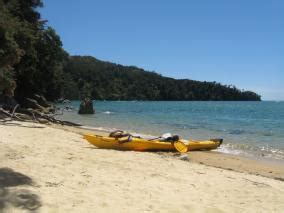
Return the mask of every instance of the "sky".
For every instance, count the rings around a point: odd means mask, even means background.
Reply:
[[[261,95],[263,100],[284,100],[284,0],[278,0],[146,0],[59,0],[43,0],[45,6],[40,9],[43,19],[48,19],[48,25],[52,26],[60,36],[65,50],[72,55],[90,55],[99,59],[125,65],[134,65],[149,71],[154,71],[163,75],[179,79],[190,79],[204,81],[214,81],[229,85],[234,85],[241,89],[252,90]]]

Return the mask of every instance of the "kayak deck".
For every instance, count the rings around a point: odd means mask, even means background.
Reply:
[[[173,151],[176,149],[175,148],[172,144],[167,142],[151,141],[146,140],[137,138],[133,138],[131,142],[120,142],[120,140],[114,138],[95,135],[84,135],[84,138],[90,143],[98,147],[98,148],[111,149],[125,150],[142,151],[152,151],[156,150],[167,151]]]

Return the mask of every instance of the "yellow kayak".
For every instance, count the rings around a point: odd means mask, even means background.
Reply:
[[[108,149],[126,150],[141,151],[174,151],[185,152],[195,150],[210,150],[215,149],[222,144],[222,139],[215,139],[203,141],[194,141],[190,140],[186,145],[183,141],[167,142],[163,142],[158,140],[150,140],[139,138],[134,137],[130,140],[127,138],[118,138],[103,136],[88,134],[84,135],[84,137],[88,142],[95,146],[99,148]]]
[[[187,143],[188,151],[208,150],[211,150],[216,149],[222,144],[223,140],[224,139],[212,139],[208,140],[202,141],[193,140],[189,140],[188,145]]]

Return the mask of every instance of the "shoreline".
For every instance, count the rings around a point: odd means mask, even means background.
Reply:
[[[205,140],[211,138],[224,138],[223,147],[217,151],[225,153],[241,155],[248,158],[261,159],[278,162],[284,164],[284,157],[283,132],[281,128],[281,117],[273,119],[274,114],[268,113],[265,109],[267,108],[276,110],[283,105],[267,102],[257,106],[253,103],[241,102],[231,104],[226,102],[203,103],[185,102],[181,104],[176,102],[170,102],[164,106],[158,102],[142,103],[135,103],[129,102],[121,103],[117,103],[97,101],[95,105],[97,112],[95,115],[81,116],[73,111],[65,113],[57,118],[61,119],[70,120],[92,127],[92,126],[111,131],[113,129],[121,129],[134,134],[141,133],[148,135],[159,136],[163,133],[171,132],[180,136],[185,139]],[[69,104],[76,108],[79,103],[74,101]],[[250,113],[250,109],[254,109],[254,113]],[[139,118],[140,114],[144,116]]]
[[[280,211],[284,209],[284,183],[276,172],[271,173],[271,177],[264,177],[260,174],[250,174],[246,171],[241,172],[235,171],[229,159],[221,154],[202,152],[191,152],[187,154],[156,152],[158,153],[109,150],[96,148],[85,141],[81,134],[88,130],[56,125],[46,125],[34,123],[14,122],[9,122],[0,125],[0,210],[18,212],[19,208],[23,210],[39,210],[45,212],[85,212],[90,210],[98,212],[108,212],[114,209],[118,212],[238,212],[248,211],[252,212],[256,210],[265,212]],[[214,163],[213,159],[225,166],[231,165],[227,169],[214,165],[208,166],[208,159]],[[256,164],[246,164],[251,170]],[[203,155],[203,161],[198,163],[196,159],[200,160]],[[261,166],[263,170],[268,169]],[[225,163],[225,157],[228,164]]]
[[[100,132],[109,132],[118,129],[124,130],[131,133],[135,135],[140,135],[147,138],[159,136],[163,133],[170,132],[180,135],[182,138],[187,139],[205,140],[211,138],[223,138],[224,140],[223,146],[216,151],[224,153],[241,156],[246,158],[259,160],[264,161],[269,161],[284,165],[284,148],[281,142],[276,146],[273,141],[263,142],[268,139],[269,136],[263,140],[259,139],[260,143],[256,142],[258,139],[257,137],[251,138],[251,135],[248,139],[247,137],[242,135],[239,137],[234,134],[236,133],[221,132],[217,133],[207,128],[203,127],[198,128],[198,130],[193,127],[193,130],[189,129],[185,131],[182,129],[175,129],[175,126],[170,127],[167,129],[160,129],[154,125],[148,128],[144,126],[140,126],[136,123],[135,127],[124,126],[123,124],[114,124],[107,122],[102,122],[102,124],[98,123],[102,120],[102,118],[116,121],[115,117],[104,117],[103,112],[98,112],[96,118],[97,122],[93,123],[89,119],[86,123],[82,118],[83,117],[78,116],[73,113],[64,115],[66,117],[58,117],[58,119],[62,119],[69,120],[67,119],[75,120],[75,122],[80,123],[84,129],[88,129]],[[85,118],[92,118],[92,116],[88,116]],[[239,130],[236,130],[237,135]]]
[[[264,177],[273,178],[277,180],[284,181],[284,165],[282,161],[280,162],[277,160],[272,160],[264,158],[263,159],[254,157],[249,157],[240,155],[225,153],[215,150],[210,151],[193,151],[186,153],[188,160],[198,164],[205,164],[203,165],[239,172],[252,174],[256,175],[260,175]],[[106,136],[109,134],[108,130],[89,126],[69,127],[70,126],[55,125],[53,123],[52,127],[75,133],[81,134],[82,135],[88,133]],[[170,157],[175,157],[179,158],[181,155],[177,153],[163,152],[159,153],[159,154]]]

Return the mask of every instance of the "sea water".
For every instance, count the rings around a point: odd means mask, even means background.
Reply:
[[[284,102],[274,102],[270,101],[256,102],[199,102],[149,101],[94,101],[94,106],[97,112],[93,115],[78,115],[79,101],[72,101],[69,105],[73,107],[74,111],[65,111],[59,118],[98,128],[110,130],[116,129],[120,129],[135,133],[141,133],[148,135],[158,136],[168,132],[179,135],[183,138],[188,139],[198,139],[202,140],[212,138],[224,138],[224,144],[218,151],[235,154],[247,155],[255,157],[277,159],[284,162]],[[63,109],[65,105],[58,105]]]

